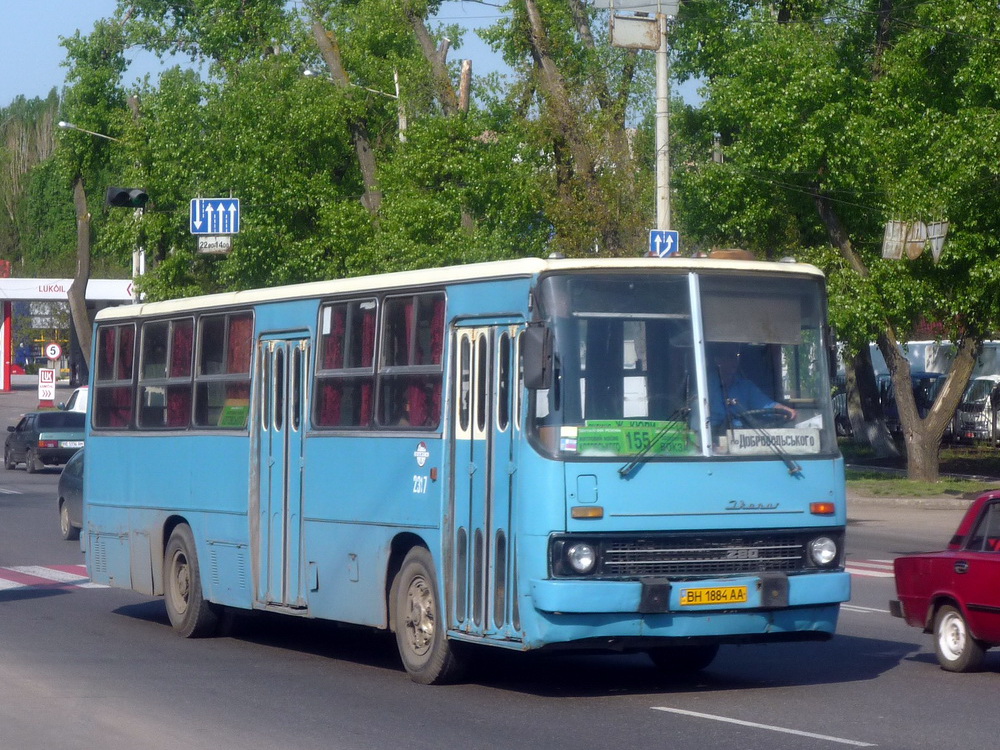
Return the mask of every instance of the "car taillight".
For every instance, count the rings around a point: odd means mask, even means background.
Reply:
[[[54,448],[58,447],[58,441],[50,440],[38,440],[38,448]]]

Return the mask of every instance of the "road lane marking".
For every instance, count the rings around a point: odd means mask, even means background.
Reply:
[[[56,565],[52,566],[16,566],[0,567],[0,590],[6,590],[18,588],[42,588],[55,586],[59,587],[86,588],[109,588],[104,585],[91,582],[84,565]]]
[[[862,560],[854,561],[852,560],[846,564],[846,569],[851,575],[871,577],[890,578],[894,576],[892,560]]]
[[[0,494],[4,494],[17,495],[23,494],[23,492],[16,490],[0,487]]]
[[[776,726],[747,721],[721,716],[668,707],[654,707],[653,710],[667,712],[739,725],[749,727],[784,733],[843,744],[861,747],[876,747],[876,744],[858,741]]]
[[[841,604],[841,608],[844,609],[857,612],[870,613],[891,614],[889,610],[885,609],[866,607],[848,604]]]

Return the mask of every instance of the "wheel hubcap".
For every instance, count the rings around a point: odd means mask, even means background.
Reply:
[[[965,648],[966,634],[963,621],[953,614],[949,614],[942,622],[939,638],[939,643],[942,651],[949,659],[954,660],[960,657]]]
[[[432,591],[426,580],[421,576],[417,576],[410,582],[407,593],[408,608],[405,617],[405,624],[408,642],[415,655],[424,656],[429,650],[433,640],[435,629],[435,623],[433,611],[433,596]]]
[[[178,613],[183,614],[187,609],[190,586],[190,573],[188,564],[185,556],[180,551],[174,555],[173,566],[174,570],[173,581],[174,605]]]

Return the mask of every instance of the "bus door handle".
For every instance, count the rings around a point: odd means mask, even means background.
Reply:
[[[468,466],[468,472],[470,476],[474,474],[477,470],[477,466],[474,462],[470,462]]]

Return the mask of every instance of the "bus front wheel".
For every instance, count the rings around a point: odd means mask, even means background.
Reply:
[[[204,599],[201,586],[200,571],[192,532],[189,526],[181,524],[174,529],[167,544],[164,557],[164,595],[168,616],[174,630],[183,637],[205,637],[216,633],[219,621],[219,608]]]
[[[454,644],[448,640],[442,614],[443,609],[435,581],[433,560],[428,550],[421,547],[415,547],[406,555],[399,573],[394,612],[394,626],[397,645],[403,665],[413,681],[423,684],[443,684],[460,679],[464,666]]]

